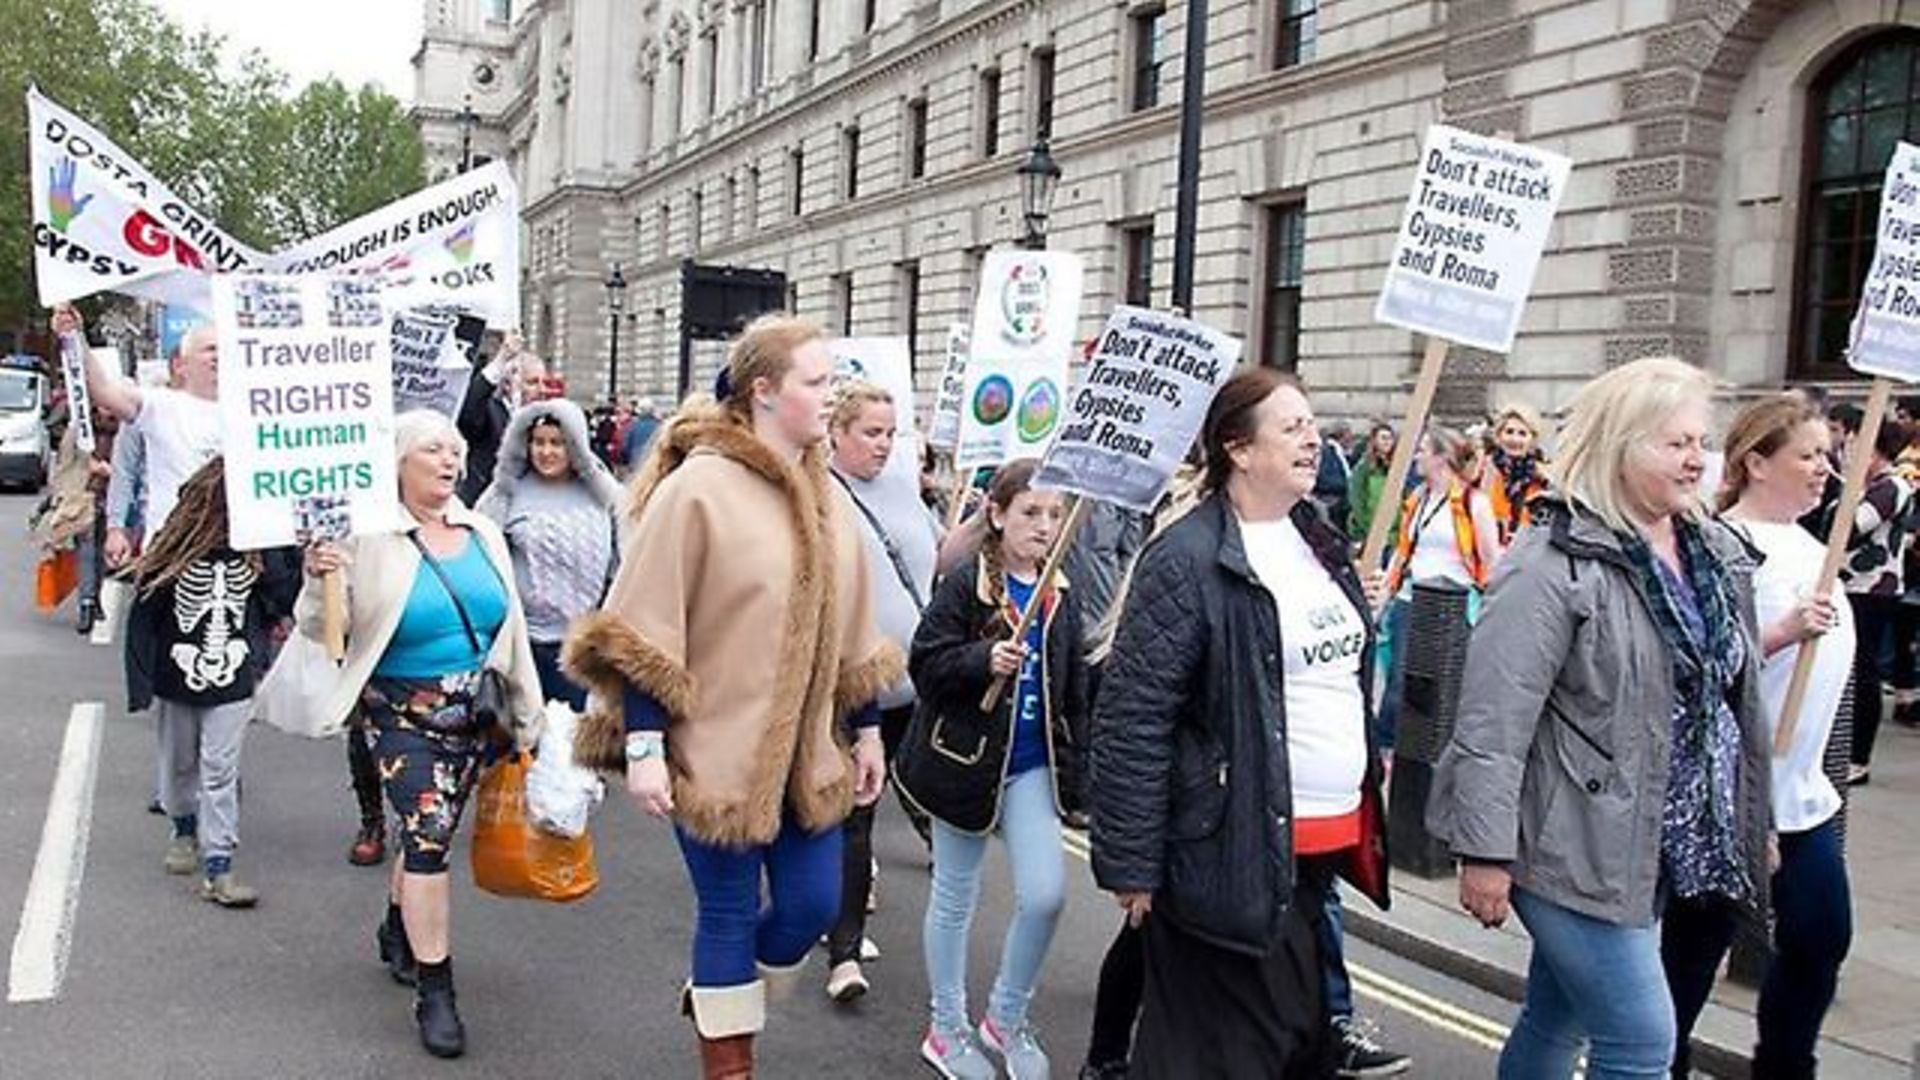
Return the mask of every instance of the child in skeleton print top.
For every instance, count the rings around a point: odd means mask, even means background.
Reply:
[[[256,682],[266,666],[271,626],[290,615],[301,581],[297,552],[239,553],[229,547],[223,461],[215,457],[182,486],[179,505],[138,563],[136,597],[128,628],[129,703],[137,710],[152,700],[158,715],[163,765],[162,802],[174,826],[163,864],[169,872],[184,875],[202,869],[201,896],[225,908],[251,907],[258,893],[234,879],[232,861],[238,840],[238,776],[240,752]]]

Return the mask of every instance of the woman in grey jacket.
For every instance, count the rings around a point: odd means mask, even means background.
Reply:
[[[513,416],[500,445],[493,479],[474,508],[500,526],[511,550],[517,588],[526,610],[528,630],[544,700],[564,700],[577,711],[585,710],[585,690],[562,675],[557,658],[569,627],[575,619],[597,609],[618,566],[619,554],[615,524],[622,491],[608,468],[591,452],[585,415],[577,405],[562,398],[526,405]]]
[[[1526,1003],[1502,1054],[1499,1075],[1507,1080],[1568,1077],[1585,1042],[1589,1078],[1666,1077],[1674,1054],[1674,1007],[1660,959],[1659,906],[1666,899],[1717,896],[1755,909],[1764,908],[1770,823],[1768,741],[1758,699],[1752,549],[1702,511],[1696,495],[1708,425],[1711,382],[1699,369],[1674,359],[1648,359],[1618,368],[1588,385],[1576,400],[1551,474],[1557,494],[1543,503],[1496,573],[1470,647],[1456,728],[1439,764],[1429,823],[1461,859],[1461,904],[1490,928],[1517,911],[1534,942]]]

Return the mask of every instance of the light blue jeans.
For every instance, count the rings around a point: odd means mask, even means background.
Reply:
[[[1015,910],[1007,931],[1000,969],[989,1000],[989,1015],[1004,1032],[1022,1025],[1064,902],[1064,851],[1050,768],[1037,768],[1009,779],[1001,795],[999,833],[1006,842],[1015,896]],[[989,838],[961,832],[936,819],[933,823],[934,873],[923,938],[934,1025],[947,1030],[965,1029],[969,1024],[966,996],[968,936],[980,889],[980,873]]]
[[[1553,1080],[1570,1077],[1584,1042],[1587,1049],[1586,1077],[1590,1080],[1624,1080],[1628,1078],[1666,1078],[1669,1074],[1675,1042],[1675,1015],[1660,954],[1660,928],[1657,922],[1641,927],[1617,925],[1571,911],[1516,887],[1511,892],[1511,905],[1534,940],[1525,1001],[1499,1061],[1499,1080]]]

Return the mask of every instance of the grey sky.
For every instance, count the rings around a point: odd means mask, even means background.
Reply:
[[[372,80],[404,102],[410,102],[414,88],[410,61],[421,37],[421,5],[415,0],[329,0],[325,3],[251,0],[156,0],[157,5],[190,29],[204,25],[226,37],[236,52],[251,47],[259,50],[289,74],[293,90],[332,74],[353,88]]]

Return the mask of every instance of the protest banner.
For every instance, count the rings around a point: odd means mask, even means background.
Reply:
[[[911,344],[906,337],[835,338],[828,343],[835,360],[835,383],[852,380],[865,382],[887,392],[894,402],[895,420],[895,443],[885,469],[886,474],[913,477],[917,487],[919,446],[915,423]]]
[[[257,267],[265,257],[184,203],[153,174],[97,129],[29,86],[27,93],[32,236],[38,296],[45,307],[111,290],[165,303],[205,302],[208,275]]]
[[[970,333],[955,464],[958,470],[1002,465],[1005,461],[1041,457],[1062,418],[1084,274],[1082,261],[1073,253],[1001,249],[987,253]]]
[[[452,334],[456,321],[452,316],[416,310],[398,310],[393,313],[391,328],[391,352],[393,372],[393,407],[396,414],[419,408],[432,409],[449,416],[457,416],[466,390],[470,369],[463,350]]]
[[[79,334],[70,332],[60,335],[59,343],[63,376],[66,387],[70,426],[74,433],[76,447],[85,454],[92,454],[96,446],[96,437],[92,419],[93,415],[85,370],[86,345]]]
[[[220,401],[233,548],[245,551],[294,544],[313,521],[315,496],[344,498],[352,533],[391,531],[401,522],[395,474],[390,326],[377,279],[363,276],[253,274],[215,276],[212,297],[221,358]]]
[[[519,195],[505,162],[496,162],[453,177],[279,252],[268,255],[245,245],[174,195],[148,170],[91,125],[29,87],[29,144],[36,279],[41,303],[49,305],[110,291],[208,311],[211,275],[262,269],[283,274],[352,270],[379,271],[389,280],[389,305],[448,304],[504,327],[518,322]]]
[[[1823,562],[1811,595],[1831,597],[1851,538],[1857,510],[1865,492],[1871,452],[1891,404],[1892,380],[1920,381],[1920,149],[1902,141],[1896,145],[1884,177],[1875,236],[1875,250],[1851,328],[1847,362],[1852,369],[1875,376],[1858,433],[1853,437],[1841,491],[1827,539]],[[1820,640],[1816,637],[1802,641],[1775,731],[1774,755],[1785,756],[1790,752]]]
[[[951,453],[959,442],[962,405],[965,389],[969,328],[964,322],[949,325],[944,363],[931,412],[927,442],[935,450]]]
[[[1034,487],[1063,490],[1149,514],[1154,509],[1195,439],[1215,392],[1231,374],[1241,355],[1242,343],[1197,322],[1136,307],[1116,307],[1097,343],[1090,370],[1070,395],[1066,419],[1035,474]]]
[[[1429,335],[1421,367],[1383,490],[1402,491],[1452,341],[1501,353],[1511,349],[1556,210],[1571,173],[1572,161],[1564,156],[1497,137],[1483,136],[1436,124],[1429,129],[1375,312],[1375,320]],[[1363,546],[1360,565],[1367,570],[1378,569],[1387,534],[1399,507],[1396,499],[1381,499]]]

